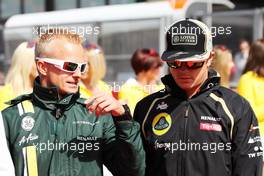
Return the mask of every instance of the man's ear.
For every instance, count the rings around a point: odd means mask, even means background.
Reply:
[[[36,63],[37,69],[40,75],[42,75],[46,76],[47,74],[47,65],[44,61],[38,60],[40,61],[36,61]]]
[[[215,55],[215,52],[213,50],[210,54],[210,58],[208,59],[206,63],[207,63],[207,67],[211,67],[210,66],[212,63],[213,59]]]

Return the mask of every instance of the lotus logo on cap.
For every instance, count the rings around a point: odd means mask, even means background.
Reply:
[[[161,59],[165,61],[172,61],[176,60],[183,61],[196,61],[205,60],[209,58],[212,50],[212,38],[211,33],[208,27],[203,23],[197,20],[191,19],[184,19],[176,22],[172,24],[166,34],[166,38],[167,46],[166,50],[162,53]]]
[[[195,34],[176,34],[172,33],[172,45],[196,45],[197,43],[197,35]]]

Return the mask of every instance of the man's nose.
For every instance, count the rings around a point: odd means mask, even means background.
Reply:
[[[78,67],[73,74],[74,77],[81,77],[81,69],[82,68]]]
[[[186,64],[183,64],[179,69],[182,71],[184,71],[188,69]]]

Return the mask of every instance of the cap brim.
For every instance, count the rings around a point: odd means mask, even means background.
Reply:
[[[202,61],[208,59],[210,55],[210,52],[205,52],[207,53],[201,52],[203,53],[199,52],[180,52],[170,51],[166,51],[162,53],[161,59],[164,61],[176,61],[174,60],[181,61]]]

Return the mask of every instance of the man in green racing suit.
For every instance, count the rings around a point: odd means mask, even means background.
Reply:
[[[64,29],[51,29],[41,36],[36,44],[36,62],[39,75],[35,80],[32,94],[24,95],[10,101],[10,106],[1,112],[0,115],[3,120],[8,145],[15,169],[16,176],[67,176],[83,176],[87,175],[92,176],[103,175],[102,164],[106,165],[111,172],[115,175],[144,175],[145,160],[145,156],[139,132],[139,124],[132,120],[129,110],[126,105],[120,103],[111,96],[104,93],[99,93],[90,99],[88,105],[79,95],[79,83],[81,75],[87,71],[87,62],[84,58],[83,49],[81,43],[81,39],[78,35]]]

